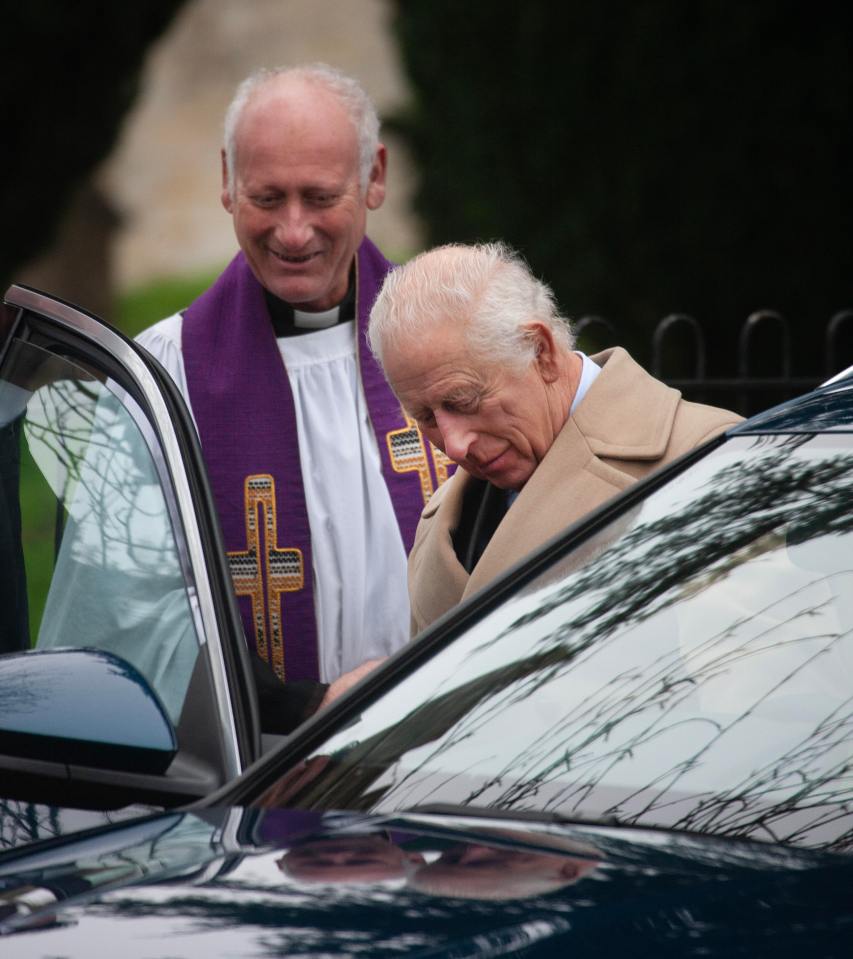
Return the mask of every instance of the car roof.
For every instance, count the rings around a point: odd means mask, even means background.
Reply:
[[[813,391],[769,409],[750,418],[728,432],[731,436],[760,433],[804,433],[827,432],[853,432],[853,365],[830,379]]]
[[[843,381],[847,379],[853,379],[853,364],[833,376],[824,382],[821,386],[828,386],[834,384],[834,383]]]

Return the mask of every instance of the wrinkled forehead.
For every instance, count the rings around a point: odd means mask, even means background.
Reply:
[[[383,366],[390,382],[418,380],[440,369],[449,370],[470,364],[470,352],[465,335],[464,326],[446,318],[437,318],[432,322],[428,322],[416,328],[403,328],[390,335],[383,344]]]

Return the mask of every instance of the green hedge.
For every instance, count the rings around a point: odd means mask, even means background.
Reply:
[[[192,301],[211,285],[221,271],[220,267],[202,273],[180,276],[158,278],[124,292],[118,299],[116,323],[126,334],[132,337],[159,320],[169,316],[189,305]]]
[[[19,267],[47,248],[76,187],[88,178],[97,164],[107,156],[118,138],[123,117],[137,96],[145,55],[153,43],[161,36],[186,0],[147,0],[143,3],[106,3],[101,0],[30,0],[4,5],[0,49],[4,80],[1,90],[4,147],[0,154],[0,208],[3,214],[4,241],[0,250],[0,288],[4,289]]]
[[[774,306],[802,326],[797,362],[814,369],[822,351],[818,332],[833,311],[853,305],[853,50],[850,6],[835,11],[798,2],[683,0],[622,0],[597,4],[543,0],[396,0],[394,24],[415,97],[391,122],[408,139],[421,173],[416,203],[431,243],[503,238],[524,252],[537,273],[551,283],[568,315],[604,314],[621,327],[624,341],[644,356],[651,326],[669,312],[690,312],[715,334],[710,343],[712,363],[721,368],[735,349],[737,330],[749,311]]]

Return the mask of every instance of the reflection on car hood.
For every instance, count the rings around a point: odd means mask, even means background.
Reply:
[[[209,810],[163,814],[0,855],[0,939],[4,956],[113,956],[119,947],[122,957],[304,956],[469,956],[664,955],[827,956],[844,954],[853,914],[850,896],[853,862],[850,857],[739,841],[615,827],[567,826],[425,814],[389,818],[279,810]]]
[[[48,840],[69,837],[81,832],[133,819],[152,811],[150,807],[132,806],[114,810],[90,810],[32,803],[18,800],[0,799],[0,854]]]

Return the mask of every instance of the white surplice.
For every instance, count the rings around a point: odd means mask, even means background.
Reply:
[[[393,653],[408,641],[409,609],[406,579],[406,557],[388,489],[382,476],[380,457],[358,374],[354,320],[317,331],[276,340],[288,373],[294,402],[302,476],[310,525],[321,680],[329,682],[366,660]],[[181,345],[182,318],[179,313],[152,326],[137,338],[169,372],[192,410],[186,380]]]

